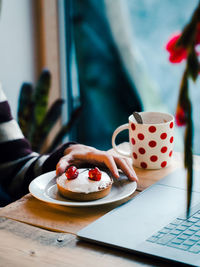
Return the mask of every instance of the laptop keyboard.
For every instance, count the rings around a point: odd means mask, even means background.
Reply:
[[[148,237],[147,241],[165,246],[173,247],[179,249],[191,252],[196,254],[200,254],[200,210],[198,210],[191,216],[187,219],[183,217],[180,217],[176,219],[160,230],[155,234],[153,234],[149,239]]]

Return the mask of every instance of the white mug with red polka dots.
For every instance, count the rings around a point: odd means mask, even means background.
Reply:
[[[165,113],[155,112],[140,112],[139,114],[142,119],[142,124],[136,121],[132,114],[129,118],[129,123],[119,126],[114,132],[112,138],[112,146],[116,152],[123,156],[127,156],[131,157],[133,161],[133,166],[146,169],[158,169],[163,168],[170,165],[171,160],[173,151],[174,141],[174,119],[173,115]],[[115,140],[118,134],[124,130],[129,130],[129,134],[130,152],[121,149],[116,145]]]

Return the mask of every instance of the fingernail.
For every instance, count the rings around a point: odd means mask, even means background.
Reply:
[[[56,168],[56,175],[60,174],[59,173],[59,169],[60,165],[61,164],[57,163]]]
[[[133,177],[131,178],[137,182],[138,180],[139,179],[135,176],[131,176]]]
[[[60,173],[60,169],[58,168],[60,167],[56,168],[56,175],[59,175]]]
[[[56,166],[56,174],[58,175],[62,173],[63,171],[64,173],[65,168],[65,164],[59,162]]]
[[[118,179],[120,177],[118,172],[115,172],[114,175],[115,178]]]

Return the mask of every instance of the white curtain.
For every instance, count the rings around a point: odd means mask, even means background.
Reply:
[[[155,111],[168,111],[167,107],[162,103],[159,91],[159,88],[155,81],[153,81],[147,72],[144,60],[139,48],[136,44],[134,40],[134,30],[130,20],[130,15],[126,1],[122,0],[104,0],[106,9],[107,16],[109,21],[111,31],[123,63],[131,81],[134,83],[143,102],[144,109],[149,111],[153,109]]]

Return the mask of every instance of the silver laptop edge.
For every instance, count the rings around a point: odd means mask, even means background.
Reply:
[[[78,232],[77,236],[81,239],[125,250],[130,251],[177,262],[196,266],[200,266],[200,254],[196,254],[186,251],[153,243],[147,241],[152,235],[168,224],[179,215],[186,214],[186,181],[185,170],[181,169],[178,169],[161,180],[151,186],[139,194],[131,200],[108,213]],[[194,187],[192,198],[192,206],[196,206],[200,201],[200,172],[196,171],[194,173]]]

